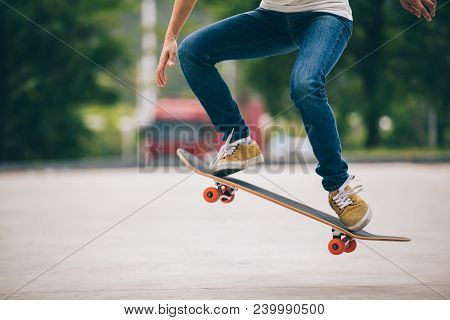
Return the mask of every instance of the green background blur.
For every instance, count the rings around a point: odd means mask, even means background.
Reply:
[[[42,0],[38,1],[8,0],[0,3],[0,162],[94,157],[107,157],[119,155],[122,151],[120,120],[134,115],[136,94],[122,83],[136,87],[137,62],[140,56],[140,38],[143,31],[140,26],[140,1],[86,0],[72,1]],[[450,31],[450,6],[447,1],[439,1],[440,8],[433,22],[419,21],[401,8],[398,0],[374,1],[355,1],[351,1],[354,17],[353,37],[345,53],[328,79],[327,90],[337,118],[345,150],[357,152],[368,149],[381,151],[448,152],[450,145]],[[295,54],[238,63],[237,83],[231,84],[239,101],[255,94],[261,96],[270,115],[297,125],[299,116],[295,108],[285,109],[293,104],[289,99],[289,80]],[[221,0],[199,1],[193,15],[180,36],[180,40],[189,33],[210,22],[257,7],[260,1]],[[158,93],[160,97],[192,97],[178,67],[168,72],[169,86]],[[156,31],[159,41],[158,53],[174,1],[156,0],[158,10]],[[39,25],[55,36],[43,31]]]

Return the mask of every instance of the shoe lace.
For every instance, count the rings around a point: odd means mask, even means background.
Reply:
[[[210,170],[211,169],[216,165],[219,160],[233,154],[236,149],[239,145],[239,143],[231,143],[231,141],[234,129],[233,129],[231,133],[228,136],[225,142],[221,147],[218,153],[214,159],[212,161],[209,166]]]
[[[353,204],[353,202],[350,196],[354,195],[362,191],[363,190],[363,186],[362,185],[358,185],[354,187],[347,188],[351,182],[355,179],[355,175],[350,175],[346,181],[344,183],[338,190],[338,192],[332,199],[338,206],[341,210],[348,206],[349,205]]]

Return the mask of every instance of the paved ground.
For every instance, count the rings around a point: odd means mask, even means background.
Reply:
[[[450,221],[450,165],[376,164],[352,165],[353,172],[364,180],[365,194],[375,211],[374,219],[368,230],[373,232],[413,237],[412,243],[391,243],[359,242],[358,250],[351,255],[331,256],[326,247],[331,232],[322,225],[241,191],[233,204],[206,204],[201,197],[202,188],[210,184],[207,179],[174,169],[143,174],[131,169],[106,170],[84,170],[32,171],[0,174],[0,294],[6,295],[34,278],[42,272],[47,271],[8,298],[13,299],[192,299],[308,299],[440,299],[450,297],[450,239],[448,232]],[[258,174],[243,173],[239,175],[278,192],[283,193],[273,182],[308,204],[327,210],[326,195],[319,187],[320,182],[310,168],[290,167],[280,171],[265,169]],[[71,253],[120,221],[119,224],[68,257]]]

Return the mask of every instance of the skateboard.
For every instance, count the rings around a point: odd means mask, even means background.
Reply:
[[[328,244],[328,249],[331,254],[335,255],[339,255],[343,253],[351,253],[356,249],[357,245],[356,239],[360,240],[381,241],[407,242],[412,240],[406,237],[376,235],[363,230],[355,232],[347,229],[337,217],[331,215],[275,193],[241,180],[230,177],[222,177],[214,176],[206,163],[190,153],[182,149],[178,149],[177,154],[183,164],[196,173],[205,177],[212,179],[215,183],[215,187],[209,187],[204,190],[203,197],[207,202],[212,203],[219,201],[223,203],[230,203],[235,199],[236,191],[239,189],[247,192],[277,204],[290,210],[315,220],[332,228],[332,238]]]

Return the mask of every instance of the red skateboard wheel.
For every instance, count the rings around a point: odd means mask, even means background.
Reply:
[[[329,252],[334,255],[339,255],[343,253],[345,248],[345,244],[344,243],[341,239],[337,238],[333,238],[329,243],[328,246]]]
[[[212,187],[209,187],[204,190],[203,195],[204,198],[207,202],[212,203],[216,202],[219,198],[220,196],[219,192],[216,188]]]
[[[357,243],[355,239],[351,239],[348,243],[344,250],[344,252],[349,253],[353,252],[356,248],[357,247]]]

